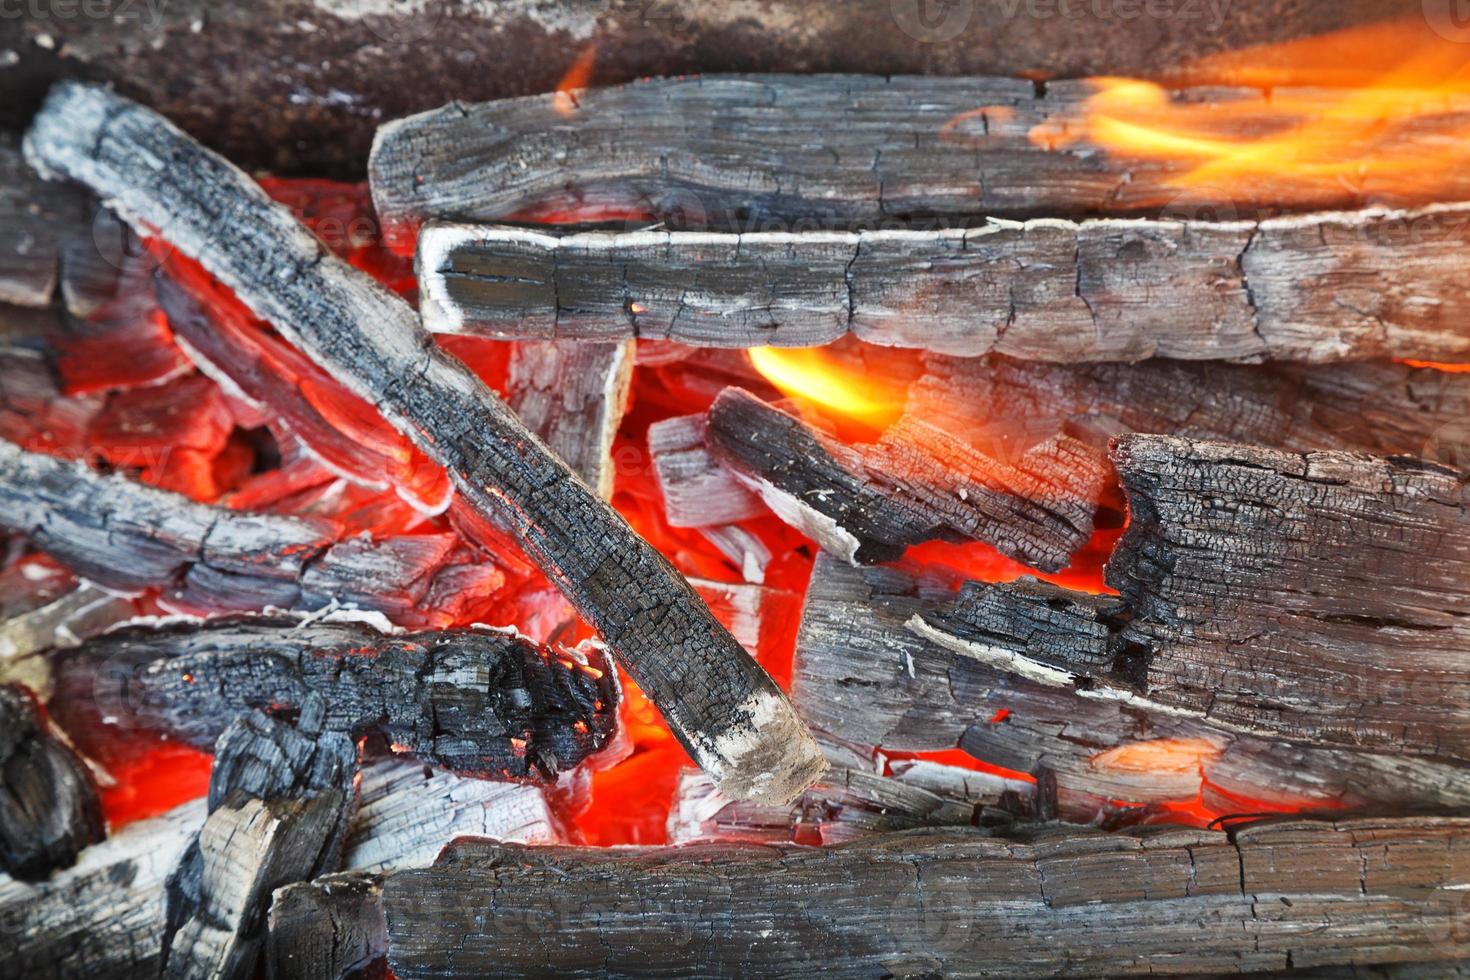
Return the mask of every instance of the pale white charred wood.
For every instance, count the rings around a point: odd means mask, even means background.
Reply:
[[[249,980],[264,945],[270,898],[276,888],[337,870],[349,821],[356,806],[357,750],[346,734],[321,732],[322,708],[319,702],[302,712],[301,730],[258,713],[241,716],[218,740],[210,779],[209,813],[197,838],[186,851],[166,883],[166,919],[160,976],[185,980],[200,977]]]
[[[648,428],[648,444],[655,474],[661,490],[667,519],[673,527],[708,527],[733,524],[766,513],[759,497],[710,454],[706,440],[708,417],[705,413],[663,419]]]
[[[199,748],[209,748],[239,713],[253,709],[298,710],[315,698],[323,699],[328,731],[381,736],[393,751],[454,771],[494,779],[551,780],[604,747],[615,732],[619,693],[612,665],[596,646],[573,651],[544,647],[505,630],[461,629],[394,634],[358,622],[318,622],[276,618],[225,618],[118,630],[56,655],[56,711],[95,702],[125,723],[165,733]]]
[[[823,765],[818,748],[776,684],[716,621],[669,562],[644,541],[515,418],[514,414],[460,362],[442,352],[403,300],[336,258],[245,175],[154,113],[96,87],[65,83],[55,88],[26,138],[27,159],[47,176],[67,175],[91,187],[135,226],[151,229],[206,267],[255,311],[357,394],[375,404],[393,424],[448,470],[460,494],[476,513],[506,525],[590,624],[597,628],[621,663],[664,714],[679,740],[731,795],[790,800],[815,778]]]
[[[1261,737],[1205,718],[1202,714],[1138,697],[1121,681],[1100,685],[1077,683],[1086,663],[1113,664],[1107,629],[1094,615],[1096,599],[1062,592],[1036,604],[1010,602],[1010,617],[987,619],[988,632],[960,637],[930,621],[956,608],[951,585],[893,567],[859,569],[822,554],[811,579],[793,666],[793,698],[814,729],[851,746],[910,751],[962,748],[980,760],[1038,779],[1038,810],[1084,821],[1109,812],[1113,800],[1143,805],[1204,799],[1222,813],[1249,807],[1341,806],[1350,808],[1465,805],[1470,802],[1470,768],[1385,747],[1372,751],[1335,744],[1288,741],[1269,729]],[[1006,595],[1013,587],[974,586]],[[1135,745],[1156,744],[1133,759]],[[1017,609],[1037,611],[1032,618],[1017,616]],[[1136,669],[1119,671],[1122,678],[1138,676]]]
[[[605,500],[612,496],[614,472],[612,444],[628,403],[635,353],[632,341],[603,344],[552,342],[520,342],[513,347],[510,360],[507,401],[523,423]]]
[[[1294,453],[1233,444],[1136,435],[1121,438],[1113,455],[1129,501],[1131,521],[1107,568],[1107,582],[1120,591],[1132,615],[1121,637],[1148,650],[1145,673],[1149,697],[1203,713],[1214,721],[1282,738],[1465,761],[1470,753],[1470,488],[1457,473],[1420,460],[1325,451]]]
[[[1074,216],[1240,207],[1281,205],[1269,188],[1234,182],[1225,201],[1177,189],[1172,181],[1190,170],[1194,161],[1110,153],[1084,138],[1068,144],[1033,137],[1035,128],[1085,130],[1086,102],[1097,90],[1084,80],[1053,80],[1042,86],[1018,78],[849,75],[703,75],[653,80],[577,92],[575,113],[558,112],[556,94],[473,104],[454,103],[379,127],[368,166],[378,212],[389,228],[436,218],[488,221],[537,205],[560,209],[634,206],[678,228],[794,230],[932,218]],[[1184,103],[1227,103],[1236,129],[1218,136],[1248,138],[1271,131],[1273,98],[1327,110],[1341,95],[1329,89],[1186,88],[1170,96]],[[1299,206],[1358,206],[1370,194],[1394,203],[1394,189],[1369,172],[1359,192],[1335,182],[1298,195]],[[1421,123],[1432,139],[1446,122],[1470,113],[1463,96],[1436,101]],[[1457,174],[1444,199],[1470,198],[1470,184]]]
[[[91,585],[83,583],[42,606],[0,621],[0,679],[26,684],[44,700],[49,698],[51,690],[51,674],[47,658],[38,655],[47,650],[73,646],[136,614],[134,602]]]
[[[1429,962],[1465,958],[1470,913],[1460,895],[1470,880],[1470,824],[1460,817],[1263,822],[1229,833],[1160,826],[1121,835],[1058,826],[1021,840],[993,837],[979,831],[923,830],[889,834],[828,848],[795,850],[736,843],[622,850],[522,847],[464,840],[450,848],[435,868],[393,875],[383,887],[391,969],[402,978],[680,973],[784,977],[958,976],[1076,977],[1262,970],[1358,963]]]
[[[711,407],[706,438],[715,458],[744,477],[771,509],[834,553],[856,563],[892,560],[910,545],[937,538],[985,541],[1009,556],[1049,572],[1063,568],[1092,534],[1094,510],[1111,475],[1103,454],[1070,437],[1056,437],[1005,463],[916,418],[904,418],[871,444],[848,446],[740,389],[726,389]]]
[[[84,762],[57,736],[42,716],[32,692],[16,684],[0,685],[0,868],[13,877],[25,880],[41,880],[58,868],[70,866],[82,849],[103,839],[106,834],[96,785]]]

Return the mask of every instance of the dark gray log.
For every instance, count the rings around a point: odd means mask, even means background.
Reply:
[[[1145,647],[1148,697],[1203,713],[1217,722],[1283,738],[1470,760],[1470,487],[1453,472],[1420,460],[1328,452],[1297,453],[1155,436],[1121,438],[1114,455],[1133,517],[1107,568],[1107,582],[1120,591],[1133,615],[1122,640]]]
[[[85,198],[76,188],[42,181],[26,164],[21,154],[18,139],[0,133],[0,302],[30,307],[45,307],[51,303],[59,280],[64,235],[79,226],[85,226]]]
[[[855,977],[933,975],[975,977],[1072,977],[1259,970],[1360,963],[1427,962],[1463,958],[1470,949],[1463,889],[1470,881],[1470,824],[1463,817],[1263,822],[1228,833],[1161,827],[1121,835],[1058,826],[1019,841],[960,831],[909,831],[827,848],[791,851],[751,843],[617,851],[509,846],[465,840],[448,849],[436,868],[395,874],[383,886],[391,968],[400,978],[688,973],[770,977]]]
[[[614,471],[611,455],[613,440],[627,406],[634,363],[634,344],[626,342],[603,344],[532,342],[516,344],[510,358],[507,401],[522,422],[604,499],[612,498]]]
[[[432,330],[510,338],[610,339],[637,336],[724,347],[819,345],[851,333],[868,342],[969,356],[997,353],[1045,361],[1135,361],[1147,358],[1325,361],[1394,357],[1444,361],[1470,361],[1469,307],[1448,257],[1470,245],[1470,209],[1450,204],[1416,211],[1366,211],[1227,223],[1188,221],[995,222],[965,231],[721,235],[673,232],[589,233],[559,237],[517,228],[432,223],[421,233],[419,263],[425,322]]]
[[[453,539],[432,535],[334,541],[338,533],[329,521],[241,511],[192,501],[181,495],[141,484],[119,475],[101,475],[82,464],[28,452],[0,440],[0,526],[26,535],[34,545],[86,578],[110,588],[133,592],[152,587],[164,589],[165,601],[182,610],[318,609],[337,604],[384,612],[408,623],[423,622],[434,613],[416,608],[445,572],[450,581],[458,566],[447,565]]]
[[[817,747],[775,683],[715,620],[674,568],[549,452],[466,366],[439,350],[405,302],[329,253],[283,208],[272,204],[245,175],[155,114],[98,88],[65,83],[56,89],[26,138],[27,157],[45,175],[71,175],[102,195],[130,222],[152,228],[234,290],[244,302],[356,393],[377,405],[394,425],[449,471],[458,491],[475,513],[506,525],[589,623],[599,630],[616,657],[665,715],[681,745],[733,795],[790,800],[816,777],[823,763]]]
[[[1152,360],[1131,364],[1052,365],[997,356],[971,359],[926,354],[924,374],[909,388],[906,410],[947,431],[972,434],[1003,452],[1016,453],[1061,430],[1065,421],[1079,417],[1111,421],[1114,430],[1244,442],[1291,450],[1347,449],[1383,455],[1416,455],[1470,471],[1470,375],[1384,362],[1369,362],[1320,366],[1273,364],[1255,366]]]
[[[206,821],[166,883],[167,906],[160,975],[167,978],[219,977],[223,980],[249,980],[264,944],[270,898],[276,888],[335,870],[341,860],[343,840],[356,805],[357,749],[345,734],[321,732],[322,706],[319,701],[303,713],[300,730],[259,713],[244,714],[229,727],[216,743]]]
[[[72,865],[81,849],[104,838],[105,832],[96,786],[85,764],[70,747],[57,738],[41,716],[33,694],[16,684],[0,685],[0,867],[11,876],[24,880],[42,880],[56,869]]]
[[[1092,534],[1094,511],[1111,476],[1102,454],[1065,435],[1036,446],[1012,463],[1001,462],[914,417],[899,421],[871,445],[847,446],[739,389],[727,389],[711,407],[706,437],[715,458],[742,475],[776,513],[833,552],[855,563],[892,560],[907,546],[936,538],[985,541],[1009,556],[1049,572],[1063,568]]]
[[[878,748],[911,751],[963,748],[976,758],[1038,779],[1037,809],[1081,821],[1117,814],[1119,801],[1139,805],[1203,801],[1217,812],[1326,806],[1350,808],[1465,805],[1470,802],[1470,767],[1380,746],[1378,751],[1283,740],[1273,729],[1263,738],[1179,708],[1135,696],[1123,682],[1080,684],[1072,678],[1089,664],[1112,665],[1104,630],[1095,622],[1096,601],[1066,592],[1036,603],[1015,601],[1017,587],[975,586],[1012,597],[1007,617],[990,616],[984,634],[961,638],[925,620],[954,610],[952,585],[893,567],[854,569],[832,556],[821,555],[811,579],[793,669],[792,698],[814,728],[869,755]],[[1302,688],[1315,681],[1310,664],[1301,664],[1297,672]],[[1137,675],[1125,655],[1118,675],[1125,679]]]
[[[851,0],[840,7],[814,7],[803,0],[771,0],[758,9],[724,3],[654,4],[641,0],[608,0],[551,9],[541,0],[415,6],[270,0],[224,6],[203,0],[147,4],[137,0],[102,0],[81,8],[38,8],[39,14],[0,20],[0,82],[9,96],[0,106],[0,126],[23,127],[54,80],[82,77],[103,81],[161,111],[226,155],[254,168],[359,179],[375,129],[381,121],[436,107],[452,99],[479,100],[551,91],[588,49],[596,47],[594,83],[628,82],[653,76],[718,72],[869,72],[1067,77],[1155,74],[1191,64],[1201,56],[1395,17],[1412,17],[1426,41],[1436,41],[1419,0],[1235,0],[1229,7],[1179,2],[1141,6],[963,4],[940,8],[881,0]]]
[[[1181,197],[1195,207],[1221,204],[1214,197],[1197,200],[1173,182],[1195,164],[1161,153],[1153,159],[1109,153],[1085,138],[1086,102],[1097,90],[1087,82],[1056,81],[1041,87],[1022,79],[847,75],[715,76],[704,74],[578,92],[576,112],[558,113],[555,94],[469,105],[460,102],[381,126],[368,167],[378,213],[388,227],[431,219],[493,220],[536,205],[558,209],[644,208],[673,227],[782,232],[919,219],[1069,217],[1154,212]],[[1239,88],[1190,88],[1175,96],[1183,102],[1231,102],[1241,139],[1269,131],[1271,98],[1328,107],[1341,97],[1332,90],[1281,87],[1269,92]],[[1403,202],[1369,171],[1359,192],[1335,185],[1302,192],[1296,206],[1349,207],[1371,194]],[[1244,180],[1230,190],[1243,206],[1279,207],[1270,187],[1249,187]],[[1032,140],[1034,127],[1063,128],[1069,124],[1078,141]],[[1436,104],[1450,118],[1461,119],[1470,107],[1456,96]],[[1443,199],[1461,199],[1467,188],[1457,174]],[[1423,131],[1437,133],[1444,122],[1428,113]],[[1248,119],[1247,107],[1260,107],[1260,118]]]
[[[388,942],[381,900],[383,876],[364,872],[345,872],[285,886],[273,895],[266,955],[267,973],[274,980],[347,980],[386,955]]]
[[[56,655],[57,712],[93,700],[125,723],[159,731],[201,748],[209,748],[238,713],[256,708],[290,712],[301,709],[313,696],[324,699],[328,731],[381,735],[395,752],[455,771],[495,779],[554,779],[603,747],[615,732],[619,693],[613,667],[595,646],[575,653],[539,646],[515,634],[473,628],[387,635],[364,623],[248,618],[121,629]]]

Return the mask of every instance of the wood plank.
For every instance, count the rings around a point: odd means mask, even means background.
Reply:
[[[438,223],[425,226],[420,238],[419,268],[425,321],[431,330],[509,338],[609,339],[638,336],[725,347],[819,345],[851,333],[867,342],[968,356],[996,353],[1044,361],[1136,361],[1151,357],[1327,362],[1382,357],[1470,361],[1469,307],[1448,257],[1470,245],[1470,207],[1437,205],[1412,211],[1370,210],[1227,222],[1165,220],[991,221],[978,228],[929,231],[690,233],[651,231],[554,235],[525,229]]]
[[[621,664],[664,714],[681,745],[733,795],[789,800],[815,779],[823,764],[820,753],[778,686],[721,626],[672,566],[555,457],[474,374],[435,345],[408,304],[328,252],[285,209],[270,202],[248,177],[156,114],[96,86],[60,84],[26,137],[27,159],[47,176],[70,176],[93,188],[129,222],[158,233],[233,289],[242,300],[358,395],[374,403],[395,426],[449,471],[461,497],[482,518],[503,524],[602,636]]]

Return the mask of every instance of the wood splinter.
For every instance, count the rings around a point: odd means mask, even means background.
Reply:
[[[459,493],[475,512],[510,529],[663,713],[680,742],[730,796],[789,801],[817,778],[825,765],[819,749],[778,686],[720,625],[675,568],[549,451],[467,367],[438,348],[407,302],[339,259],[243,173],[155,113],[96,86],[64,82],[53,89],[24,142],[27,159],[44,177],[70,177],[92,188],[141,232],[158,235],[204,266],[254,311],[361,397],[377,405],[385,417],[448,471]]]

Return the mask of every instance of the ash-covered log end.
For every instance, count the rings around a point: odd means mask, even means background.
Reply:
[[[104,838],[105,830],[96,787],[84,763],[74,751],[50,734],[30,691],[14,684],[0,686],[0,863],[11,876],[24,880],[41,880],[56,868],[70,866],[83,848]]]
[[[791,803],[826,772],[827,763],[807,726],[796,714],[789,701],[778,692],[758,691],[735,712],[743,721],[710,739],[709,753],[695,753],[696,759],[717,781],[721,790],[729,797],[783,805]]]

